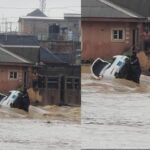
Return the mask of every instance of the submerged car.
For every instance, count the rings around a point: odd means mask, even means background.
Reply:
[[[0,93],[0,101],[7,95]]]
[[[136,55],[136,53],[134,53],[129,57],[121,55],[118,55],[113,57],[113,61],[110,63],[101,59],[102,58],[97,58],[93,63],[91,67],[92,76],[96,79],[107,78],[121,78],[125,79],[130,80],[139,84],[140,82],[141,69],[139,61]]]
[[[95,79],[100,79],[104,77],[105,78],[116,78],[116,75],[119,74],[119,73],[129,59],[127,56],[119,55],[115,56],[114,55],[112,63],[110,63],[101,59],[102,58],[97,58],[93,63],[91,67],[91,71],[92,75]]]
[[[28,112],[30,103],[29,98],[26,93],[22,93],[22,92],[15,90],[13,90],[9,92],[7,96],[3,97],[0,102],[0,105],[3,106],[15,108],[21,109]]]

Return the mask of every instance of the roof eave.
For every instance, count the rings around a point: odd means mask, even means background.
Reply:
[[[0,65],[11,66],[34,66],[34,63],[27,63],[13,62],[0,62]]]
[[[121,22],[119,21],[124,22],[143,22],[147,21],[147,18],[142,18],[144,17],[140,18],[130,18],[132,17],[128,18],[120,18],[114,17],[116,18],[108,17],[83,17],[82,16],[81,21],[99,21],[103,22],[101,21],[114,22],[119,22],[117,21]]]
[[[43,17],[34,17],[28,16],[30,17],[25,16],[27,17],[20,17],[18,21],[19,22],[24,19],[25,20],[47,20],[45,21],[54,20],[64,20],[64,18],[57,18]]]

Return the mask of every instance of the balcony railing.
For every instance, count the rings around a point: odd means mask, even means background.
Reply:
[[[60,33],[52,33],[48,34],[38,34],[38,40],[43,40],[44,41],[48,40],[49,41],[80,41],[80,34],[78,33],[67,34],[63,33],[64,34]]]

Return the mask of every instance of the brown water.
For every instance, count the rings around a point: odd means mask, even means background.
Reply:
[[[115,149],[128,148],[150,148],[150,88],[150,77],[144,76],[141,77],[141,83],[142,84],[138,85],[130,81],[117,79],[111,80],[95,80],[91,78],[90,73],[83,73],[82,76],[82,148],[85,149],[102,149],[117,148]]]
[[[40,107],[30,106],[29,111],[30,109],[29,113],[26,113],[25,111],[18,109],[3,107],[1,105],[0,114],[0,119],[13,118],[17,118],[34,119],[46,119],[55,120],[68,121],[76,123],[80,123],[80,107],[73,107],[63,106],[61,107],[57,106],[53,105],[55,106],[50,106]]]
[[[38,107],[30,106],[30,110],[29,113],[27,113],[21,110],[17,109],[2,107],[0,109],[0,150],[56,150],[63,150],[61,149],[68,150],[76,150],[80,149],[80,108],[78,107],[64,107],[52,106]]]

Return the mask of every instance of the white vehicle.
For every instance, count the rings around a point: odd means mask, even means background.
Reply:
[[[30,104],[29,100],[27,96],[25,98],[25,96],[22,92],[15,90],[13,90],[9,92],[7,96],[3,97],[0,102],[0,105],[3,106],[8,107],[12,107],[22,109],[26,111],[28,111],[29,106]]]
[[[113,58],[113,62],[111,63],[108,62],[101,59],[102,58],[97,58],[93,63],[91,67],[91,71],[92,75],[95,79],[100,79],[104,77],[105,78],[115,78],[117,73],[119,73],[119,72],[125,64],[127,60],[128,60],[130,59],[126,56],[120,55],[115,56]]]
[[[0,101],[0,105],[7,106],[9,106],[15,102],[19,95],[20,94],[22,93],[19,91],[17,91],[13,90],[15,91],[10,91],[7,96],[6,96]]]
[[[7,95],[0,93],[0,101]]]

